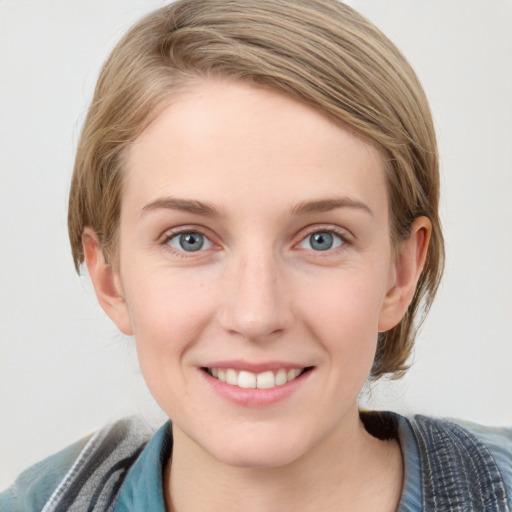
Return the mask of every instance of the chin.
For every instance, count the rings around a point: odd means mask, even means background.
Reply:
[[[278,451],[274,447],[270,447],[266,450],[259,447],[251,451],[245,447],[242,451],[231,450],[226,453],[219,454],[219,460],[225,464],[239,468],[254,469],[277,468],[286,466],[292,463],[299,458],[303,454],[298,454],[296,450],[291,450],[282,449]]]
[[[252,435],[234,436],[227,439],[219,440],[211,450],[206,447],[202,447],[208,450],[212,456],[221,462],[233,467],[252,469],[275,468],[283,467],[292,463],[303,456],[307,450],[308,443],[309,439],[300,441],[287,434],[286,439],[279,435],[268,437],[260,433],[255,433]]]

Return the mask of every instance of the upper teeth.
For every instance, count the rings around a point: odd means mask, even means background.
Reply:
[[[208,371],[212,376],[225,383],[243,388],[251,388],[268,389],[285,384],[293,380],[302,373],[302,369],[280,369],[276,371],[267,371],[256,374],[245,370],[239,371],[233,369],[217,368],[209,368]]]

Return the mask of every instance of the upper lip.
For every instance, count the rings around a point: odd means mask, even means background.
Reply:
[[[291,369],[300,369],[312,366],[310,365],[305,365],[301,363],[285,361],[283,361],[250,362],[242,360],[224,360],[211,362],[201,366],[204,368],[211,368],[232,369],[240,371],[247,371],[253,373],[261,373],[267,371],[276,371],[280,369],[290,370]]]

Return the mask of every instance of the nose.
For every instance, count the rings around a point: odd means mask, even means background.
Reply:
[[[223,305],[219,313],[219,321],[223,329],[233,334],[237,334],[251,341],[265,341],[275,339],[281,335],[289,328],[293,321],[293,315],[290,297],[291,290],[287,288],[284,276],[273,256],[251,254],[251,256],[242,257],[233,265],[224,281],[224,296],[222,300]]]

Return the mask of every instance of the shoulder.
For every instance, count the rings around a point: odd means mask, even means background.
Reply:
[[[512,469],[512,427],[497,427],[485,426],[464,420],[454,419],[441,419],[417,415],[409,419],[420,438],[420,443],[424,445],[448,445],[454,447],[465,447],[469,450],[466,455],[470,457],[476,455],[470,448],[481,450],[481,453],[493,458],[504,472],[510,473]]]
[[[98,482],[102,482],[110,498],[113,494],[151,436],[153,430],[139,417],[130,417],[106,426],[90,436],[81,440],[25,470],[7,490],[0,494],[0,512],[25,512],[40,511],[51,504],[50,510],[54,510],[57,505],[69,504],[78,499],[84,493],[90,493],[93,486],[97,486]]]
[[[52,455],[30,467],[21,473],[12,485],[0,494],[0,512],[24,512],[41,511],[44,505],[60,482],[65,476],[89,440],[89,436]]]
[[[477,438],[486,447],[498,466],[509,491],[509,498],[512,502],[512,427],[491,427],[460,420],[450,420],[454,423],[463,428]]]
[[[416,416],[406,419],[402,418],[406,423],[417,448],[425,506],[443,503],[448,507],[453,506],[454,490],[464,504],[487,510],[509,510],[512,505],[512,429],[487,427],[459,420],[434,418],[423,416]]]

